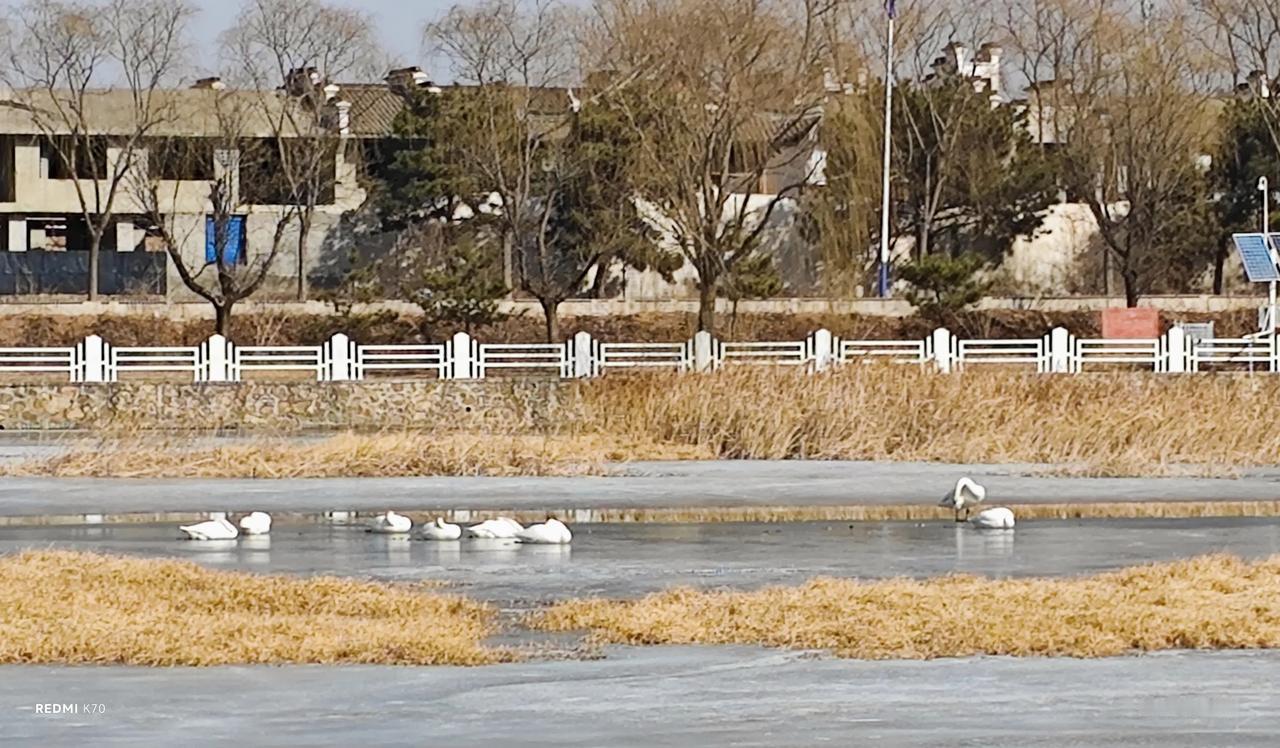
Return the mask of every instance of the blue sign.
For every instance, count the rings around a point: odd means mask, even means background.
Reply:
[[[1280,281],[1280,271],[1277,267],[1270,250],[1267,239],[1260,233],[1233,234],[1233,240],[1248,279],[1253,282],[1263,282]]]
[[[223,249],[223,263],[232,265],[241,260],[245,235],[245,216],[228,216],[226,227],[225,245]],[[206,216],[206,263],[217,263],[218,248],[215,236],[215,219],[211,216]]]

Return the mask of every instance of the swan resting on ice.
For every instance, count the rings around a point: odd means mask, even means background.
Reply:
[[[240,531],[246,535],[264,535],[269,533],[272,525],[272,519],[269,514],[259,511],[254,511],[240,519],[239,524]]]
[[[437,540],[441,541],[456,540],[460,538],[462,534],[462,530],[459,525],[446,522],[443,518],[437,517],[434,521],[424,526],[421,531],[421,538],[428,540]]]
[[[237,538],[239,534],[238,530],[223,515],[215,518],[191,525],[178,527],[190,540],[229,540]]]
[[[567,526],[558,520],[550,517],[544,523],[532,525],[516,534],[515,538],[519,543],[534,544],[569,544],[572,539],[572,534]]]
[[[489,519],[467,528],[466,533],[468,537],[483,539],[509,539],[514,538],[525,529],[519,522],[505,517],[500,517],[495,519]]]
[[[1015,523],[1014,513],[1010,509],[1003,507],[991,507],[980,512],[969,520],[972,526],[979,529],[989,529],[1010,530],[1014,529]]]
[[[967,477],[961,477],[957,482],[954,488],[945,495],[938,504],[941,506],[954,508],[956,521],[960,522],[969,518],[970,510],[982,502],[986,495],[986,489],[978,483]]]
[[[412,526],[412,519],[389,510],[383,514],[378,515],[371,520],[367,528],[369,532],[384,534],[401,534],[410,533]]]

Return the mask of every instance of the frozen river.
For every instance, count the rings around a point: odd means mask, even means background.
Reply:
[[[872,741],[901,746],[1152,746],[1275,745],[1280,724],[1280,653],[1184,652],[1094,660],[974,658],[922,662],[837,660],[820,654],[739,647],[610,647],[601,660],[531,662],[480,668],[280,667],[164,668],[0,666],[0,745],[165,745],[183,743],[280,746],[313,745],[770,746],[853,745]],[[212,544],[179,540],[174,525],[33,526],[0,528],[0,552],[55,547],[185,558],[215,567],[302,574],[333,573],[389,579],[441,579],[464,593],[514,609],[573,595],[632,596],[678,584],[746,586],[799,582],[816,575],[875,577],[969,572],[992,575],[1065,575],[1222,551],[1253,558],[1280,552],[1280,521],[1257,519],[1027,521],[1012,533],[986,533],[945,522],[642,525],[578,525],[572,547],[521,547],[501,542],[432,542],[368,535],[359,528],[318,524],[280,524],[269,537]],[[37,713],[37,704],[80,704],[78,714]]]
[[[849,661],[743,647],[661,647],[644,649],[610,648],[604,660],[523,663],[470,669],[383,667],[64,668],[0,666],[0,744],[25,746],[138,745],[333,746],[369,745],[528,746],[847,746],[874,743],[893,746],[1141,746],[1164,748],[1211,746],[1275,746],[1280,728],[1280,655],[1272,653],[1177,653],[1092,660],[983,658],[924,661]],[[103,714],[37,715],[36,703],[102,704]]]
[[[818,575],[854,577],[929,576],[958,572],[1001,576],[1068,575],[1214,552],[1254,557],[1280,553],[1280,519],[1199,519],[1195,520],[1051,520],[1022,522],[1014,532],[985,532],[951,522],[635,524],[577,525],[572,546],[521,546],[508,541],[433,542],[367,534],[360,527],[319,524],[278,525],[269,536],[221,542],[182,541],[174,525],[128,525],[0,527],[0,553],[26,548],[59,547],[185,558],[215,567],[304,574],[340,574],[400,580],[433,579],[448,581],[463,593],[505,604],[518,605],[580,595],[633,596],[677,585],[752,586],[773,583],[795,584]]]

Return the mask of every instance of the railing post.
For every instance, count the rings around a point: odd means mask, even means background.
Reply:
[[[931,337],[932,345],[932,358],[937,371],[941,373],[952,373],[954,365],[954,353],[952,341],[952,335],[947,328],[936,328]]]
[[[572,339],[572,377],[577,378],[590,378],[598,375],[598,363],[595,344],[589,332],[580,330]]]
[[[1049,333],[1049,354],[1050,362],[1049,371],[1055,373],[1068,373],[1072,372],[1071,351],[1071,336],[1068,330],[1062,327],[1056,327]]]
[[[106,382],[111,380],[109,368],[109,347],[100,336],[93,334],[88,336],[78,344],[76,348],[78,381],[92,383]]]
[[[452,338],[447,347],[447,354],[450,364],[450,379],[472,379],[475,375],[475,352],[471,336],[465,332],[458,332]]]
[[[355,365],[354,346],[348,336],[343,333],[335,333],[326,343],[324,347],[324,354],[326,358],[325,367],[328,381],[349,381],[357,378],[355,371]]]
[[[810,336],[809,345],[813,371],[820,372],[829,368],[834,358],[834,338],[829,330],[823,328],[816,331]]]
[[[717,364],[715,352],[715,341],[710,332],[703,330],[696,332],[693,338],[693,370],[697,372],[705,372],[714,370]]]
[[[1179,326],[1173,326],[1166,333],[1164,343],[1165,352],[1164,361],[1164,371],[1170,373],[1184,373],[1188,371],[1188,342],[1185,330]]]
[[[225,382],[234,380],[230,366],[232,358],[229,341],[223,336],[219,334],[214,334],[203,343],[200,348],[201,364],[201,381],[212,382]]]

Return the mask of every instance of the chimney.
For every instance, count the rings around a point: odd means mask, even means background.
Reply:
[[[196,80],[191,87],[193,89],[221,90],[226,88],[225,83],[218,77],[207,77]]]
[[[326,102],[331,102],[335,99],[341,89],[337,84],[329,83],[322,88]]]
[[[321,77],[315,67],[308,66],[292,69],[287,73],[284,83],[284,88],[289,95],[300,96],[312,93],[321,81]]]
[[[983,44],[974,59],[974,76],[987,80],[987,91],[994,96],[1002,95],[1002,82],[1000,66],[1002,49],[997,43],[988,42]]]
[[[1246,78],[1249,89],[1254,95],[1264,99],[1270,99],[1271,93],[1269,83],[1264,72],[1260,70],[1252,70]]]
[[[337,124],[340,135],[346,136],[350,134],[350,118],[351,102],[340,100],[334,103],[337,114]]]
[[[956,42],[949,42],[945,49],[946,54],[948,58],[947,62],[954,66],[954,72],[964,75],[969,75],[969,49],[963,44]]]
[[[405,93],[431,84],[429,77],[417,66],[401,68],[390,70],[385,79],[388,86],[393,90],[400,93]]]

